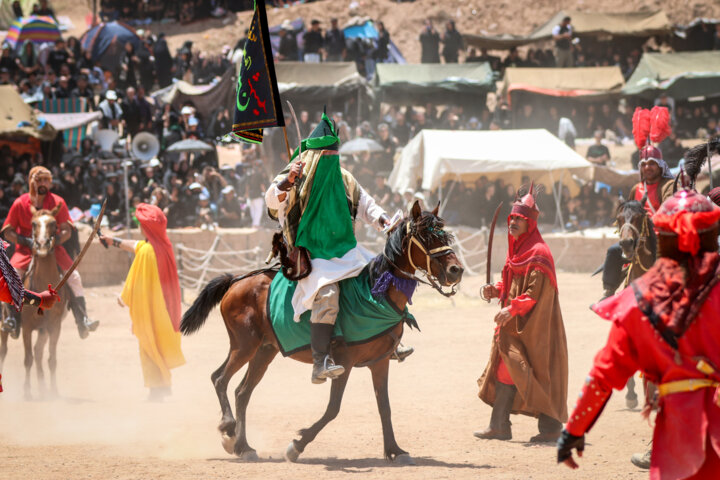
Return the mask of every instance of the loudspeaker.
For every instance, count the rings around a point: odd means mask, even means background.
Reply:
[[[140,132],[133,138],[131,151],[132,155],[145,163],[155,157],[160,152],[160,143],[156,136],[146,132]]]
[[[103,129],[95,132],[94,139],[100,147],[101,151],[112,152],[112,147],[115,142],[119,137],[118,133],[112,130],[108,129]]]

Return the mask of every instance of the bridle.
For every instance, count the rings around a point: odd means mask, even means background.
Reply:
[[[638,228],[630,222],[627,221],[620,227],[619,234],[622,239],[623,232],[627,229],[631,230],[636,236],[635,245],[633,249],[633,257],[629,259],[630,263],[625,282],[627,286],[634,266],[637,265],[644,272],[648,271],[651,266],[644,266],[638,254],[637,242],[642,238],[648,238],[649,234],[648,218],[647,213],[643,219],[642,227],[642,231],[638,230]]]
[[[415,273],[411,274],[403,270],[393,262],[383,253],[386,260],[402,274],[408,278],[430,286],[446,297],[451,297],[457,293],[456,289],[457,283],[453,284],[450,292],[445,292],[431,273],[431,262],[435,259],[453,253],[452,247],[446,245],[432,249],[428,249],[415,235],[411,233],[411,221],[407,221],[406,227],[405,238],[408,238],[407,258],[411,267],[416,271],[422,272],[427,280],[418,277]],[[418,247],[426,259],[426,269],[418,266],[414,262],[412,258],[412,250],[413,246]]]

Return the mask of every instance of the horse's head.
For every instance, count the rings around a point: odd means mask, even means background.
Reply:
[[[43,209],[39,210],[31,206],[32,220],[32,232],[33,254],[42,258],[47,256],[52,253],[54,249],[57,231],[57,223],[55,218],[60,209],[61,205],[59,204],[52,210],[47,210]]]
[[[632,200],[630,201],[621,201],[617,207],[616,216],[616,220],[620,236],[619,244],[625,258],[630,259],[634,257],[639,238],[648,235],[648,224],[649,218],[642,202]]]
[[[432,283],[435,279],[440,286],[454,286],[460,282],[464,269],[450,246],[453,240],[453,235],[445,230],[443,220],[437,216],[438,212],[438,206],[431,212],[423,212],[417,201],[413,205],[410,214],[396,229],[390,236],[386,249],[386,257],[389,253],[396,258],[392,261],[397,265],[401,265],[412,274],[417,270],[425,273]]]

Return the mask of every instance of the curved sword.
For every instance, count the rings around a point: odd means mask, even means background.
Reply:
[[[492,248],[495,228],[496,224],[503,202],[500,202],[494,213],[490,229],[488,240],[487,252],[486,269],[486,284],[481,287],[481,297],[484,287],[491,284],[491,266]],[[489,304],[490,298],[485,299]]]

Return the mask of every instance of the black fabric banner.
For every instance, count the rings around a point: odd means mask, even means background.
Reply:
[[[263,135],[262,128],[278,126],[284,126],[284,119],[276,79],[264,0],[256,0],[254,14],[247,36],[237,85],[234,120],[232,130],[232,136],[237,139],[253,143],[261,143]]]

